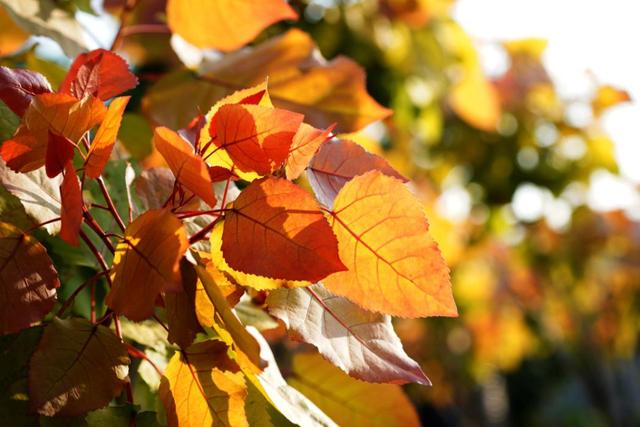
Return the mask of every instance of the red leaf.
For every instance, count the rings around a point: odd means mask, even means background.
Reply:
[[[23,126],[21,126],[14,137],[4,142],[0,148],[0,156],[6,163],[9,168],[16,172],[27,172],[32,171],[41,167],[46,155],[46,144],[39,144],[37,139]]]
[[[121,57],[114,53],[103,49],[99,49],[79,55],[74,62],[60,88],[60,92],[70,94],[79,99],[83,98],[87,95],[92,95],[104,100],[111,98],[137,86],[138,81],[134,74],[130,71],[126,62]]]
[[[128,96],[114,99],[109,106],[104,120],[100,126],[93,141],[86,160],[85,169],[87,176],[91,178],[96,178],[100,176],[110,157],[114,145],[116,141],[118,132],[121,124],[123,113],[130,98]]]
[[[284,110],[265,107],[257,105],[239,105],[224,105],[219,110],[216,124],[217,136],[215,142],[217,146],[225,149],[234,163],[241,171],[248,172],[254,171],[261,175],[266,175],[281,167],[288,155],[293,138],[303,119],[303,115]]]
[[[264,178],[253,182],[243,191],[233,204],[232,210],[226,214],[222,239],[222,249],[224,258],[231,268],[241,272],[279,279],[317,281],[336,271],[341,271],[345,268],[338,255],[336,238],[331,229],[319,206],[310,194],[296,185],[284,179],[272,178]]]
[[[65,175],[60,189],[62,210],[61,208],[61,222],[60,237],[69,244],[75,246],[79,245],[79,233],[82,222],[82,209],[83,203],[80,183],[77,176],[70,161],[65,167]]]
[[[49,130],[49,138],[46,151],[45,169],[48,177],[52,178],[60,174],[65,167],[65,165],[73,159],[74,151],[74,145],[68,138],[54,133]]]
[[[324,130],[317,129],[307,124],[303,123],[294,137],[285,166],[286,175],[289,180],[297,179],[308,165],[310,161],[322,144],[326,142],[330,139],[330,135],[336,124],[334,124]]]
[[[229,169],[219,166],[213,166],[209,168],[209,174],[212,182],[217,182],[226,181],[227,179],[236,180],[240,178]]]
[[[340,190],[346,183],[356,176],[361,175],[372,170],[379,170],[385,175],[397,178],[404,182],[409,181],[389,165],[385,159],[376,155],[369,153],[359,145],[349,140],[330,141],[323,145],[320,150],[312,160],[309,166],[307,175],[310,183],[319,201],[329,208],[333,205],[333,201]]]
[[[16,115],[23,116],[33,97],[38,94],[51,92],[51,88],[49,83],[43,75],[32,71],[19,69],[12,69],[2,66],[0,69],[0,98]]]
[[[167,128],[161,127],[155,129],[153,141],[156,148],[167,162],[178,181],[188,189],[200,197],[208,204],[214,208],[216,201],[215,194],[213,190],[211,179],[206,165],[202,159],[194,154],[192,146],[177,133]]]

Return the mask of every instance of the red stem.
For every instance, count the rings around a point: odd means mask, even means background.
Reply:
[[[101,239],[112,253],[115,253],[115,248],[112,243],[107,237],[105,232],[85,207],[83,207],[83,216],[87,224]]]

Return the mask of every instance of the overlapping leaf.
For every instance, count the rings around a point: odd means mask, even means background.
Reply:
[[[293,138],[303,120],[303,116],[289,111],[265,107],[257,105],[246,105],[235,104],[222,106],[215,117],[216,137],[214,141],[217,146],[226,150],[234,164],[239,170],[247,172],[256,172],[262,176],[272,172],[281,167],[288,155]]]
[[[247,426],[244,408],[247,391],[244,377],[237,364],[227,356],[227,347],[223,342],[210,340],[192,345],[187,350],[176,352],[165,371],[159,393],[167,413],[168,426],[211,427],[215,426],[236,427]]]
[[[195,154],[192,146],[178,134],[167,128],[160,127],[155,129],[154,136],[154,145],[167,162],[178,182],[197,195],[212,207],[216,205],[216,199],[208,169],[202,158]]]
[[[0,335],[17,332],[40,322],[56,303],[56,289],[60,285],[56,270],[44,247],[34,238],[25,234],[20,230],[12,225],[5,223],[0,223],[0,284],[3,290],[0,294]]]
[[[428,223],[422,207],[401,182],[378,171],[370,171],[353,179],[342,187],[334,203],[332,217],[332,226],[339,243],[340,257],[349,270],[328,276],[323,282],[332,293],[344,296],[366,309],[378,312],[405,317],[444,316],[457,316],[457,310],[453,300],[448,268],[437,246],[428,233]]]
[[[118,97],[112,101],[107,110],[104,120],[101,124],[92,142],[85,164],[85,173],[90,178],[98,178],[104,169],[109,159],[119,131],[124,111],[129,101],[130,97]]]
[[[132,320],[139,321],[152,316],[156,298],[161,291],[180,291],[181,281],[179,262],[189,246],[187,236],[181,221],[165,209],[148,210],[127,227],[124,238],[116,248],[111,276],[113,285],[106,299],[107,305],[118,313],[122,313]]]
[[[69,163],[66,168],[64,179],[60,188],[61,202],[62,207],[61,212],[61,222],[60,237],[68,243],[75,246],[79,245],[79,235],[83,214],[82,212],[83,204],[82,194],[80,184],[72,165]]]
[[[2,66],[0,69],[0,98],[17,116],[23,116],[33,97],[39,94],[51,92],[51,86],[44,76],[38,73],[29,70],[17,69],[12,69]]]
[[[39,344],[30,362],[29,379],[30,401],[32,409],[43,415],[78,416],[92,410],[104,407],[121,392],[127,373],[127,367],[130,363],[125,346],[110,329],[100,325],[93,325],[85,319],[62,319],[54,318],[46,328]]]
[[[230,51],[241,47],[251,41],[265,28],[276,22],[287,19],[297,19],[297,13],[283,0],[261,0],[258,8],[252,0],[237,0],[232,2],[223,0],[169,0],[167,6],[167,17],[170,28],[186,40],[195,45],[202,48],[212,48],[224,51]]]
[[[70,94],[79,99],[89,95],[94,96],[102,100],[107,100],[135,87],[138,83],[137,78],[130,71],[126,62],[119,55],[104,49],[98,49],[80,55],[76,58],[60,87],[60,92]]]
[[[354,177],[372,170],[378,170],[387,175],[406,181],[408,180],[390,166],[385,159],[374,154],[369,153],[361,146],[349,140],[338,140],[326,143],[314,157],[309,165],[307,176],[312,187],[319,201],[326,206],[330,207],[341,188]]]
[[[317,129],[303,122],[296,134],[291,145],[285,166],[285,170],[287,179],[292,180],[297,179],[308,165],[310,161],[322,144],[326,143],[330,138],[330,134],[335,126],[333,125],[324,130]]]
[[[168,341],[176,344],[184,349],[190,346],[195,338],[197,333],[202,331],[195,312],[197,279],[196,273],[192,265],[183,258],[180,264],[183,291],[179,292],[167,292],[164,297],[165,307],[169,332],[168,337]]]
[[[365,381],[379,383],[398,383],[415,382],[423,384],[429,384],[428,380],[417,363],[407,356],[403,349],[400,340],[394,332],[390,317],[366,311],[344,298],[332,295],[320,283],[307,288],[271,290],[267,300],[270,313],[283,321],[288,328],[296,332],[307,342],[316,346],[322,355],[351,376]]]
[[[51,179],[46,176],[45,168],[41,168],[28,173],[18,173],[11,171],[4,161],[0,159],[0,182],[5,189],[18,198],[27,213],[40,224],[60,218],[61,208],[59,190],[62,180],[61,175]],[[60,221],[55,221],[47,224],[43,227],[51,234],[56,234],[60,229]]]
[[[336,240],[317,202],[305,191],[287,180],[269,177],[251,183],[239,196],[226,216],[222,240],[222,249],[225,260],[231,268],[242,272],[274,278],[297,280],[317,281],[334,272],[343,270],[344,266],[338,257]],[[245,249],[252,248],[251,252]]]
[[[420,423],[417,414],[410,401],[398,385],[386,384],[371,384],[353,379],[330,364],[318,355],[310,354],[296,354],[293,360],[293,375],[289,380],[290,384],[305,395],[339,425],[387,427],[419,427]]]

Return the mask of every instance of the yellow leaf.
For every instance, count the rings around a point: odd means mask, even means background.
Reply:
[[[496,90],[481,72],[481,70],[470,71],[452,88],[449,102],[453,110],[464,120],[471,125],[479,129],[491,132],[495,131],[501,114],[501,110],[498,96]]]
[[[293,360],[293,375],[289,381],[290,385],[299,390],[335,421],[338,425],[351,426],[410,427],[420,425],[417,414],[410,401],[398,385],[384,384],[371,384],[351,378],[316,354],[297,354]]]
[[[227,347],[223,342],[211,340],[195,344],[184,351],[178,351],[169,362],[160,386],[159,394],[167,413],[168,427],[203,427],[222,426],[237,427],[248,426],[244,408],[247,391],[244,376],[236,363],[227,356]]]

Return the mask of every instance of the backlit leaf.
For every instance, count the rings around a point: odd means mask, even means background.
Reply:
[[[244,408],[247,391],[244,376],[236,363],[227,356],[227,347],[223,342],[210,340],[192,345],[187,350],[176,352],[165,371],[159,391],[160,398],[166,409],[168,426],[210,427],[217,426],[247,426]]]
[[[20,69],[13,69],[2,66],[0,69],[0,98],[13,112],[19,116],[23,115],[35,95],[51,92],[51,86],[44,76],[38,73],[32,71]]]
[[[85,173],[90,178],[98,178],[104,169],[109,159],[119,131],[124,111],[129,101],[130,97],[118,97],[111,102],[107,110],[104,120],[101,124],[92,142],[85,164]]]
[[[202,158],[196,155],[192,146],[177,133],[167,128],[160,127],[155,129],[153,142],[156,148],[167,162],[178,182],[197,195],[213,208],[216,204],[216,199],[208,169]]]
[[[445,316],[457,316],[457,310],[453,299],[448,269],[437,246],[428,233],[428,223],[421,205],[401,182],[378,171],[372,171],[353,179],[342,187],[334,202],[332,217],[332,226],[339,243],[340,257],[349,270],[331,275],[322,281],[328,290],[335,294],[344,296],[368,310],[404,317]]]
[[[182,348],[186,348],[190,346],[195,338],[197,333],[202,331],[195,313],[195,306],[197,275],[192,265],[183,258],[180,264],[183,291],[179,292],[166,292],[164,299],[169,331],[168,339],[170,343],[174,343]]]
[[[74,154],[74,144],[67,138],[49,131],[49,138],[46,146],[45,169],[48,177],[52,178],[58,175],[64,170],[66,165],[72,161]]]
[[[76,58],[60,87],[60,92],[71,94],[80,100],[88,95],[94,96],[102,100],[107,100],[135,87],[139,83],[134,74],[130,71],[126,62],[119,55],[104,49],[98,49],[80,55]]]
[[[326,206],[330,207],[339,191],[345,184],[356,176],[361,175],[372,170],[378,170],[386,175],[394,177],[406,182],[408,180],[390,166],[385,159],[374,154],[369,153],[359,145],[349,140],[339,140],[326,143],[314,157],[309,165],[307,175],[310,183],[319,201]]]
[[[79,234],[83,215],[82,211],[83,203],[82,194],[80,184],[72,165],[68,163],[60,190],[62,207],[61,212],[61,222],[60,237],[68,243],[74,246],[79,245]]]
[[[0,182],[5,189],[18,198],[27,213],[39,223],[43,223],[60,217],[61,213],[60,194],[59,190],[62,182],[62,175],[51,179],[46,176],[45,168],[41,168],[28,173],[19,173],[13,172],[0,158]],[[45,224],[44,228],[52,235],[57,233],[60,229],[60,221]]]
[[[340,133],[356,131],[373,122],[389,116],[391,111],[381,106],[367,94],[365,83],[365,73],[359,65],[350,59],[340,56],[330,61],[326,61],[317,54],[317,49],[310,36],[299,30],[293,29],[279,37],[275,37],[252,49],[247,49],[230,54],[215,63],[203,65],[203,79],[207,79],[211,85],[217,88],[234,88],[238,89],[257,85],[269,77],[269,94],[276,107],[298,112],[304,114],[308,123],[317,128],[326,128],[337,122],[336,132]]]
[[[272,172],[281,167],[288,155],[293,138],[303,119],[302,115],[284,110],[270,108],[257,105],[244,105],[235,104],[222,106],[216,116],[217,120],[215,124],[217,137],[214,141],[217,146],[225,149],[237,168],[242,171],[249,172],[255,171],[262,176]]]
[[[296,332],[307,342],[316,346],[321,354],[335,365],[353,377],[370,382],[402,383],[411,382],[430,384],[428,380],[417,363],[407,356],[403,349],[400,340],[395,333],[389,316],[373,313],[362,309],[345,298],[332,295],[320,283],[307,288],[271,290],[267,300],[270,313],[283,321],[288,328]]]
[[[67,56],[73,58],[89,49],[89,36],[79,22],[75,20],[74,15],[60,8],[55,0],[0,0],[0,5],[4,6],[18,25],[26,31],[35,35],[47,36],[59,43]]]
[[[297,179],[308,165],[310,161],[322,144],[326,142],[330,139],[330,135],[334,127],[333,125],[324,130],[317,129],[305,123],[303,123],[298,130],[291,145],[285,166],[285,170],[287,179],[292,180]]]
[[[168,23],[171,29],[193,45],[202,48],[211,48],[226,51],[231,51],[241,47],[254,39],[265,28],[276,22],[287,19],[297,19],[297,13],[283,0],[262,0],[258,3],[250,0],[169,0],[167,6],[167,13]]]
[[[0,335],[13,333],[34,325],[41,321],[52,308],[56,302],[56,289],[60,285],[56,270],[44,247],[34,238],[24,233],[12,225],[5,223],[0,223],[0,284],[3,290],[0,294]]]
[[[353,379],[333,366],[318,355],[310,354],[296,354],[293,360],[293,376],[289,378],[289,383],[305,395],[322,410],[340,425],[388,427],[419,427],[420,423],[416,411],[400,386],[388,384],[371,384]]]
[[[244,272],[278,279],[317,281],[334,272],[343,270],[344,266],[338,257],[336,239],[316,201],[305,191],[287,180],[275,178],[264,178],[249,185],[235,201],[232,208],[226,215],[222,240],[222,250],[225,260],[231,268]]]
[[[112,278],[113,285],[106,299],[106,304],[117,313],[121,313],[135,321],[140,321],[152,315],[156,298],[161,291],[180,291],[181,281],[179,262],[188,247],[188,239],[182,222],[169,211],[162,209],[148,210],[127,227],[124,238],[117,246],[113,261]]]
[[[62,319],[54,318],[46,328],[37,349],[30,362],[29,379],[29,392],[32,409],[43,415],[78,416],[92,410],[104,407],[116,396],[120,394],[128,371],[127,366],[130,362],[126,348],[110,329],[100,325],[92,325],[89,321],[82,319]]]
[[[480,70],[469,70],[466,76],[452,88],[449,100],[452,109],[464,120],[471,125],[479,129],[490,132],[495,132],[499,120],[501,115],[501,108],[497,93],[495,89],[482,73]]]

